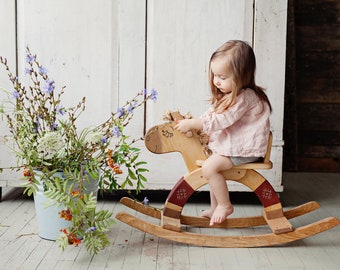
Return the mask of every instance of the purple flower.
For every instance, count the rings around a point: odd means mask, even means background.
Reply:
[[[125,112],[124,108],[120,107],[122,108],[118,108],[117,113],[118,113],[118,117],[120,118],[124,116],[125,114]]]
[[[101,141],[101,144],[103,144],[107,143],[108,139],[107,137],[102,137],[100,141]]]
[[[149,199],[146,197],[144,197],[143,203],[144,205],[148,205],[149,203]]]
[[[112,135],[118,138],[122,135],[121,134],[120,130],[118,126],[114,126],[112,130],[111,131]]]
[[[157,92],[154,88],[153,90],[152,88],[150,96],[151,100],[154,100],[152,101],[156,102],[158,93]]]
[[[142,90],[142,95],[146,96],[147,94],[147,89],[146,88]]]
[[[94,232],[96,229],[96,227],[91,227],[87,229],[86,230],[85,232],[86,234],[90,232]]]
[[[59,105],[58,105],[56,109],[58,114],[63,115],[64,115],[65,111],[65,108]]]
[[[29,68],[25,68],[25,74],[31,74],[32,70]]]
[[[135,101],[131,103],[130,104],[130,105],[127,110],[128,110],[129,113],[133,113],[133,111],[136,107],[136,102]]]
[[[40,67],[39,68],[39,73],[42,75],[46,75],[47,73],[47,69],[42,66]]]
[[[28,52],[26,56],[26,61],[27,63],[31,63],[31,62],[35,61],[36,58],[37,57],[30,54]]]
[[[55,89],[55,85],[53,84],[56,83],[52,80],[47,80],[45,81],[46,83],[43,88],[43,92],[49,94]]]
[[[19,92],[15,91],[13,91],[12,94],[13,98],[18,99],[19,97]]]

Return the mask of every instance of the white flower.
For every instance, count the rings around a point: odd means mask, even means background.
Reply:
[[[64,151],[65,143],[60,133],[54,132],[46,132],[43,137],[39,138],[37,141],[37,150],[39,154],[39,157],[45,159],[52,159],[52,158],[57,156],[59,157],[63,155]]]
[[[88,142],[91,144],[98,144],[100,143],[102,138],[102,134],[101,133],[96,131],[97,132],[92,132],[92,133],[88,135],[87,139],[87,143]]]

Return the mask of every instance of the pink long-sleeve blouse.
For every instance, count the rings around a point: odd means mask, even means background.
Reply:
[[[255,157],[265,157],[270,129],[270,109],[268,104],[260,99],[252,89],[244,89],[236,98],[236,100],[234,104],[222,113],[217,113],[211,108],[200,117],[203,123],[203,132],[206,132],[209,136],[209,140],[208,147],[215,153],[226,156]]]

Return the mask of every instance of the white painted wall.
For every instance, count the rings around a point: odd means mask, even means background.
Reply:
[[[258,64],[257,82],[266,88],[274,108],[272,119],[272,128],[274,135],[274,144],[271,158],[274,163],[274,169],[264,173],[277,191],[281,191],[283,109],[286,35],[287,0],[268,1],[264,0],[235,0],[108,0],[94,1],[72,0],[17,0],[17,35],[15,31],[15,9],[13,0],[0,0],[0,55],[6,56],[14,68],[16,61],[16,43],[18,52],[18,64],[19,76],[24,72],[25,46],[29,45],[49,71],[49,75],[57,82],[58,87],[67,86],[66,102],[73,104],[83,96],[87,96],[87,107],[81,122],[81,126],[99,123],[105,119],[111,110],[116,111],[117,107],[143,89],[145,81],[148,89],[155,88],[159,93],[158,101],[147,106],[147,128],[160,123],[164,112],[170,110],[190,111],[194,116],[200,116],[208,106],[209,91],[207,80],[208,61],[212,52],[224,42],[230,39],[241,39],[253,42]],[[142,144],[143,157],[149,164],[147,189],[171,189],[175,182],[187,171],[179,153],[156,155],[148,152]],[[143,129],[143,113],[140,112],[129,128],[132,135],[141,136]],[[0,174],[0,185],[16,185],[17,174]],[[12,162],[7,160],[8,153],[1,146],[0,159],[0,167]],[[6,75],[0,71],[0,86],[9,87]],[[232,185],[230,190],[244,190],[244,186]],[[2,122],[0,135],[4,136],[6,131]]]
[[[15,51],[16,45],[15,18],[15,6],[13,0],[1,0],[0,3],[0,56],[5,56],[8,60],[10,68],[15,72],[16,68],[16,55]],[[9,133],[8,129],[5,123],[0,119],[0,167],[4,167],[12,164],[15,160],[8,150],[4,145],[4,135]],[[7,74],[1,66],[0,73],[0,88],[4,88],[7,89],[11,87],[11,84],[8,78]],[[13,179],[14,175],[9,172],[0,173],[0,186],[7,186],[7,179]],[[4,93],[0,90],[0,100],[3,100],[5,97]]]

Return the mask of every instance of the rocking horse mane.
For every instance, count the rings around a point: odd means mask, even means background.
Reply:
[[[149,129],[145,136],[145,144],[148,150],[154,153],[160,154],[174,152],[180,152],[189,171],[192,171],[198,168],[196,164],[196,160],[205,160],[207,157],[205,153],[205,148],[200,139],[200,135],[198,131],[194,130],[188,132],[184,134],[175,129],[176,120],[184,119],[184,116],[177,112],[169,112],[167,118],[168,122],[161,124],[155,126]]]

